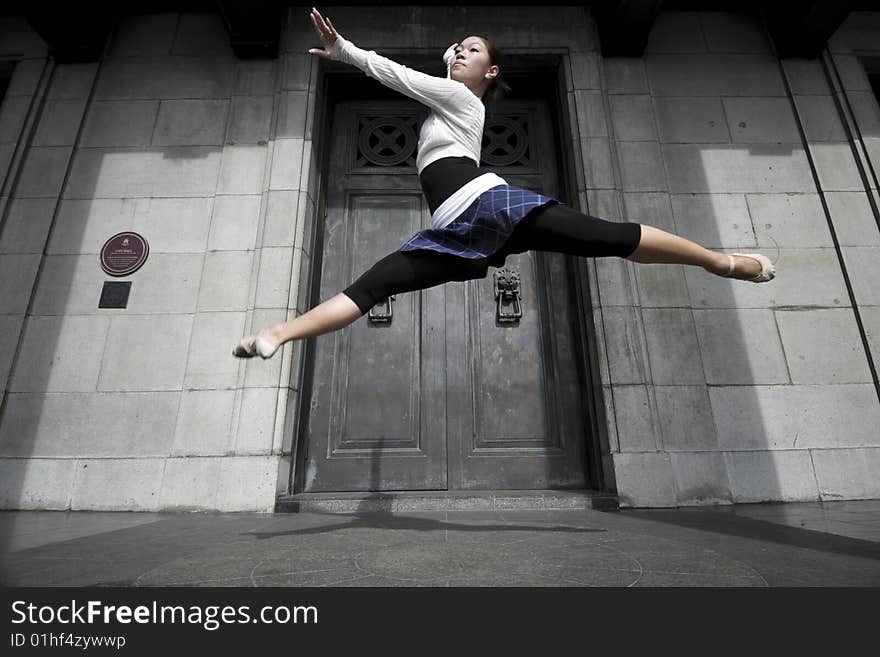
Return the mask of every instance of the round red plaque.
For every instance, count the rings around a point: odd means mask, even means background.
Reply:
[[[115,235],[106,241],[101,250],[100,257],[101,267],[107,274],[118,277],[130,275],[139,269],[145,262],[149,254],[149,246],[145,238],[135,232],[123,232]]]

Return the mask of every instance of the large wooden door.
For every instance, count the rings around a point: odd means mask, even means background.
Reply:
[[[507,318],[518,309],[503,298],[499,313],[494,267],[486,278],[443,285],[391,298],[345,329],[315,338],[315,365],[306,433],[302,491],[335,491],[586,488],[584,412],[579,403],[575,315],[570,293],[568,260],[563,254],[529,252],[508,256],[503,279],[516,282],[521,318]],[[321,301],[331,297],[420,229],[432,221],[414,167],[419,128],[428,111],[410,100],[341,102],[335,106],[331,137],[320,288]],[[506,101],[487,117],[481,167],[504,177],[511,184],[558,196],[556,160],[548,107],[543,101]]]

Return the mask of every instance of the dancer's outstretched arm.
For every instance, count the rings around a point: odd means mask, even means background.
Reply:
[[[463,83],[451,78],[451,64],[454,58],[454,49],[458,44],[452,44],[442,56],[448,69],[446,78],[426,74],[398,63],[373,51],[361,49],[340,35],[335,29],[329,19],[323,18],[317,10],[313,9],[311,19],[324,45],[324,50],[313,48],[308,53],[354,65],[381,83],[441,113],[448,113],[452,117],[462,117],[461,109],[473,104],[481,104],[481,100]]]

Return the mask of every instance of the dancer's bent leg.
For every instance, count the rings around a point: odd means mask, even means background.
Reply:
[[[613,222],[590,216],[562,204],[543,206],[531,212],[517,227],[506,246],[509,253],[520,253],[526,250],[551,251],[589,257],[619,256],[640,263],[667,263],[697,265],[720,276],[728,271],[729,259],[727,255],[707,249],[692,241],[648,225],[629,222]],[[761,264],[751,258],[736,256],[734,276],[753,276],[761,272]]]
[[[391,295],[428,288],[451,281],[459,281],[485,277],[488,267],[485,259],[472,260],[448,254],[429,251],[415,251],[407,252],[395,251],[380,260],[343,291],[298,317],[263,329],[253,336],[263,344],[259,354],[268,357],[286,342],[315,336],[342,328],[367,313],[372,306]]]

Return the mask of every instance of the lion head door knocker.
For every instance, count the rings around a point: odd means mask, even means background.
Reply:
[[[377,303],[371,308],[368,314],[368,322],[372,324],[377,324],[391,323],[393,316],[393,310],[392,303],[395,299],[394,294]],[[381,303],[386,308],[384,313],[375,312]]]
[[[496,324],[505,324],[518,323],[522,316],[520,278],[518,271],[505,266],[494,273],[494,293],[496,301]]]

